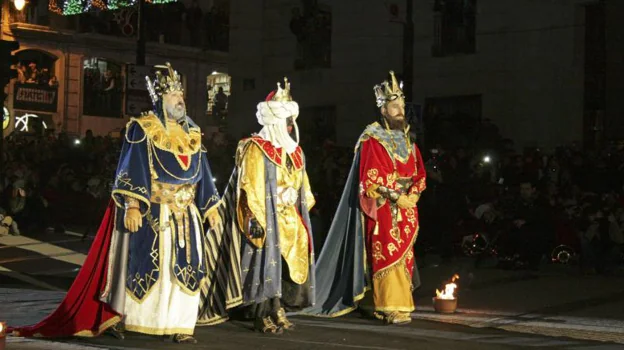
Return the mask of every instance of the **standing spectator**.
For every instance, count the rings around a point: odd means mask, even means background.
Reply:
[[[228,97],[224,92],[223,88],[221,87],[220,86],[217,95],[216,93],[213,101],[214,103],[214,107],[213,112],[217,120],[223,120],[225,117],[225,113],[223,112],[227,110]]]

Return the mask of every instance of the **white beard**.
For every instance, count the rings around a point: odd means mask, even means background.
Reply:
[[[173,107],[167,106],[166,110],[167,112],[168,117],[174,120],[180,120],[186,116],[186,112],[184,108],[178,108],[174,106]]]

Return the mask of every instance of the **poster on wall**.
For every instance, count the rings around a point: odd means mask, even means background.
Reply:
[[[57,113],[58,95],[58,88],[54,87],[42,86],[34,84],[16,84],[13,97],[14,99],[13,104],[14,108],[27,110],[48,112]]]

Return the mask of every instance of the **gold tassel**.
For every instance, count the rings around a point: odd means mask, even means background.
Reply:
[[[189,223],[189,218],[188,213],[186,210],[183,214],[184,223],[185,227],[184,236],[186,243],[186,259],[188,264],[192,263],[191,262],[191,252],[190,235],[191,231]]]

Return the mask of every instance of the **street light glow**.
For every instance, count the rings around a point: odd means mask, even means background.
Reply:
[[[26,2],[25,0],[14,0],[14,5],[17,10],[20,11],[24,9]]]
[[[212,74],[212,75],[216,75],[219,73],[217,71],[213,71]]]

